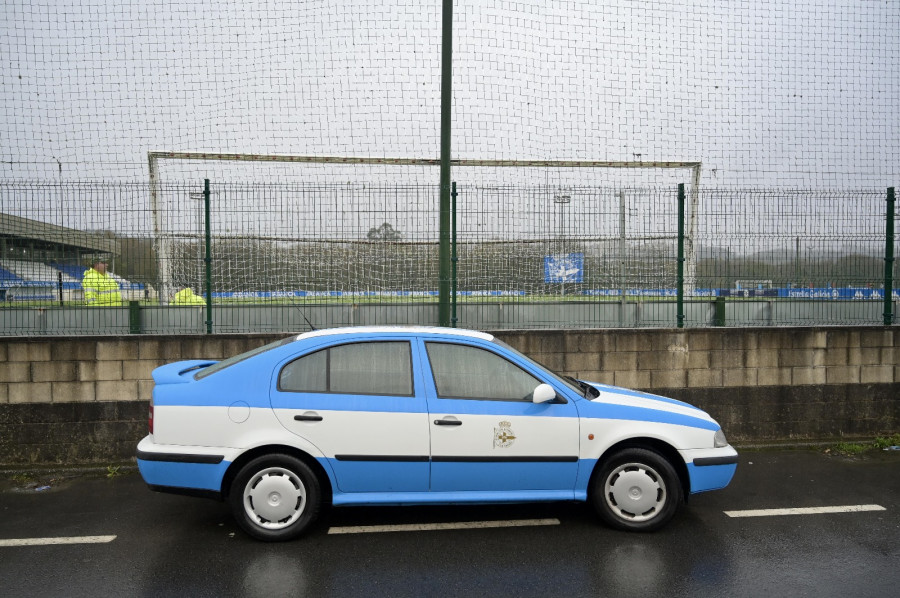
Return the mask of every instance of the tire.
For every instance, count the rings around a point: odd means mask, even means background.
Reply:
[[[647,532],[658,530],[670,521],[683,501],[683,493],[679,478],[670,462],[656,451],[640,448],[628,448],[617,453],[602,463],[592,482],[591,501],[600,518],[611,527],[628,531]]]
[[[291,540],[299,536],[313,524],[320,511],[322,494],[318,478],[308,465],[294,457],[282,454],[273,454],[259,457],[251,461],[242,468],[232,484],[229,499],[233,514],[239,526],[249,535],[259,540],[274,542]]]

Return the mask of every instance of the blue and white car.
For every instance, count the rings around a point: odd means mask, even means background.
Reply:
[[[149,433],[136,448],[142,478],[154,490],[211,496],[229,501],[239,526],[254,538],[270,541],[294,539],[314,522],[323,506],[556,501],[589,501],[607,524],[620,529],[651,532],[667,523],[688,494],[724,488],[736,472],[737,454],[709,414],[683,402],[621,388],[585,382],[557,375],[489,334],[468,330],[416,327],[357,327],[305,332],[222,361],[181,361],[155,369]]]

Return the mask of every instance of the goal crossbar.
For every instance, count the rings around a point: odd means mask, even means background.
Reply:
[[[158,159],[232,161],[337,164],[360,164],[414,166],[440,166],[440,158],[398,158],[311,156],[275,154],[220,153],[149,151],[148,156],[151,179],[156,176]],[[584,160],[564,161],[546,160],[493,160],[471,159],[450,159],[451,166],[514,167],[600,168],[630,168],[699,169],[703,164],[698,161],[606,161]]]

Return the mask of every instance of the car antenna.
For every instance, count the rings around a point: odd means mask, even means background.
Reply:
[[[295,306],[301,314],[301,315],[306,322],[309,326],[311,330],[311,331],[315,331],[318,329],[314,326],[313,326],[302,309],[299,306],[295,305]]]

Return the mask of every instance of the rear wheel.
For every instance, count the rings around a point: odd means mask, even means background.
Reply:
[[[303,533],[316,519],[321,505],[321,489],[316,474],[302,461],[289,455],[275,454],[259,457],[246,464],[237,475],[231,488],[230,503],[235,518],[240,527],[254,538],[266,541],[284,541],[294,539]]]
[[[594,507],[603,521],[613,527],[630,531],[655,531],[669,522],[683,501],[683,493],[677,474],[669,461],[654,451],[641,448],[628,448],[617,453],[603,463],[593,480],[591,498]]]

